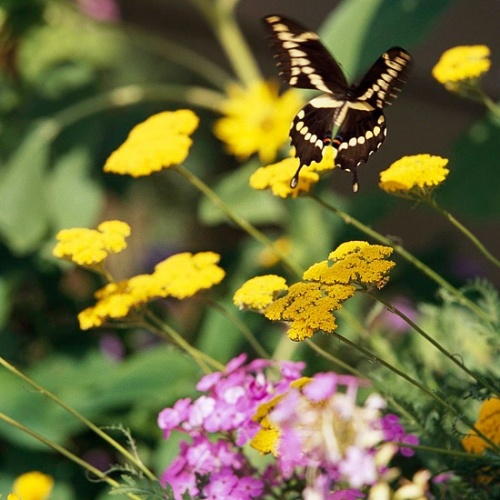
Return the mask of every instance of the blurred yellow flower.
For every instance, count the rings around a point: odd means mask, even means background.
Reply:
[[[490,398],[481,405],[478,418],[475,424],[475,427],[497,445],[500,446],[500,398]],[[491,446],[486,442],[473,431],[470,431],[462,440],[462,445],[468,453],[481,454]]]
[[[476,79],[482,74],[489,70],[491,63],[489,58],[490,54],[490,49],[484,45],[476,45],[472,46],[458,46],[445,51],[438,62],[434,67],[432,71],[434,78],[448,89],[454,91],[460,87],[456,84],[463,81]]]
[[[130,235],[130,226],[126,223],[121,221],[114,220],[101,223],[96,230],[83,228],[62,229],[55,237],[59,241],[52,252],[55,257],[68,259],[79,265],[85,266],[89,266],[100,263],[111,253],[120,253],[127,245],[124,239]]]
[[[225,271],[217,265],[221,256],[213,252],[202,252],[195,254],[185,252],[168,258],[156,266],[153,276],[164,284],[169,296],[181,299],[192,296],[201,290],[211,288],[212,286],[221,282],[225,275]]]
[[[155,266],[155,271],[151,274],[138,275],[126,280],[116,283],[110,283],[95,293],[96,304],[80,312],[78,316],[80,328],[84,330],[100,326],[108,319],[114,319],[125,318],[135,308],[139,308],[146,303],[154,299],[170,297],[181,299],[190,297],[202,290],[207,289],[221,282],[225,275],[224,270],[216,265],[221,256],[213,252],[204,252],[193,254],[187,252],[174,255],[161,262]]]
[[[289,255],[291,251],[292,247],[292,241],[289,237],[281,237],[274,241],[272,248],[268,247],[264,247],[259,253],[257,260],[259,265],[263,267],[272,267],[280,262],[280,257],[272,249],[276,249],[284,255]]]
[[[241,309],[250,309],[258,311],[262,310],[273,302],[279,294],[286,292],[288,288],[285,279],[276,275],[265,275],[252,278],[244,283],[235,293],[233,297],[234,304]]]
[[[262,167],[256,170],[250,178],[250,186],[254,189],[261,190],[270,189],[274,195],[283,198],[296,197],[303,193],[308,193],[313,185],[319,181],[320,177],[318,173],[324,171],[333,169],[335,166],[334,161],[335,149],[330,146],[326,148],[321,162],[312,162],[308,167],[301,170],[297,186],[293,189],[290,184],[291,180],[294,176],[299,166],[299,159],[294,157],[289,157],[277,163]]]
[[[291,122],[303,103],[298,91],[291,89],[280,95],[278,84],[262,81],[251,83],[247,88],[234,84],[228,88],[228,98],[222,103],[222,112],[224,116],[215,123],[214,132],[217,137],[226,144],[228,151],[241,159],[245,159],[256,152],[264,163],[273,161],[282,145],[286,143]]]
[[[105,163],[104,171],[119,174],[126,174],[136,177],[144,176],[171,166],[181,164],[187,157],[192,141],[189,136],[196,130],[200,119],[190,110],[184,109],[176,111],[167,111],[156,114],[134,127],[125,142],[115,151],[111,155]]]
[[[46,500],[49,496],[52,490],[54,483],[54,479],[50,476],[37,471],[33,471],[21,475],[17,477],[13,485],[13,494],[8,495],[8,500]]]
[[[449,169],[445,168],[448,163],[448,159],[427,154],[418,154],[420,155],[406,156],[393,163],[389,168],[380,173],[380,187],[387,192],[392,193],[409,193],[417,196],[424,195],[444,181],[449,173]]]

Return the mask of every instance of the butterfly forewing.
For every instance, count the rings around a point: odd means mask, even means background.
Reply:
[[[273,51],[281,77],[288,85],[305,89],[313,89],[340,95],[344,95],[348,89],[348,84],[340,66],[321,43],[317,34],[295,22],[277,15],[273,15],[264,18],[265,25],[269,35],[269,43]]]
[[[357,100],[369,102],[374,107],[381,108],[392,103],[397,96],[408,76],[411,68],[411,57],[404,49],[397,47],[393,47],[385,52],[372,66],[355,89],[354,95]]]
[[[302,167],[321,160],[325,146],[333,142],[337,152],[334,164],[353,174],[353,190],[357,190],[357,168],[361,162],[365,162],[382,144],[386,135],[385,119],[381,109],[393,101],[405,81],[410,69],[411,57],[403,48],[395,47],[385,52],[372,66],[358,85],[349,85],[339,65],[324,47],[315,33],[295,22],[281,16],[273,15],[264,19],[269,35],[270,45],[273,50],[281,76],[290,86],[321,91],[325,94],[313,99],[298,112],[291,125],[290,138],[300,162],[299,168],[292,181],[292,186],[296,186],[298,173]],[[336,135],[332,142],[332,130],[335,126]]]

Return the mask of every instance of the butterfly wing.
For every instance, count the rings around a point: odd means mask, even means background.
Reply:
[[[268,33],[269,43],[276,59],[280,75],[285,82],[294,87],[318,90],[334,94],[337,98],[343,96],[348,90],[348,84],[342,70],[339,65],[320,41],[317,34],[293,21],[278,15],[271,15],[263,19]]]
[[[349,108],[343,121],[333,141],[334,146],[337,150],[337,154],[335,158],[335,164],[343,170],[351,172],[353,176],[353,191],[356,192],[359,186],[357,176],[357,168],[362,162],[366,162],[371,155],[378,150],[384,141],[386,136],[385,118],[381,109],[376,108],[371,111],[366,111],[361,109]]]
[[[381,108],[392,103],[397,96],[403,85],[406,81],[411,69],[411,56],[403,49],[398,47],[393,47],[385,52],[380,57],[372,66],[357,86],[354,87],[354,96],[357,101],[365,101],[374,107]]]

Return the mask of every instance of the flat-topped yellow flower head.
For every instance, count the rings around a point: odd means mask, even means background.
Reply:
[[[330,146],[326,148],[321,162],[313,162],[306,168],[302,169],[297,179],[297,186],[291,187],[291,181],[295,175],[299,166],[299,159],[295,157],[289,157],[277,163],[262,167],[256,170],[250,178],[250,186],[254,189],[261,190],[270,189],[273,195],[283,198],[293,197],[294,198],[304,193],[310,192],[312,187],[320,180],[320,173],[328,170],[332,170],[335,166],[334,162],[335,150]]]
[[[115,151],[111,155],[106,162],[104,168],[105,172],[130,175],[134,177],[144,176],[181,163],[187,158],[192,141],[190,136],[197,128],[199,120],[193,111],[185,109],[176,111],[167,111],[156,114],[134,127],[125,142]]]
[[[84,228],[74,228],[61,230],[56,236],[58,242],[52,252],[55,257],[68,259],[77,264],[83,266],[92,266],[101,263],[110,253],[118,253],[125,249],[127,245],[125,240],[130,234],[130,227],[127,223],[116,220],[106,221],[98,225],[97,230]]]
[[[250,309],[260,311],[264,309],[268,306],[281,294],[287,291],[286,279],[276,275],[265,275],[252,278],[244,283],[235,293],[233,297],[234,304],[241,309]]]
[[[473,45],[471,46],[458,46],[445,51],[438,62],[433,68],[432,73],[435,79],[446,87],[449,91],[459,92],[463,84],[469,85],[473,83],[483,74],[488,71],[491,65],[490,57],[490,49],[484,45]]]
[[[202,252],[195,254],[187,252],[174,255],[157,264],[153,273],[138,275],[117,283],[110,283],[95,293],[96,304],[82,311],[78,316],[80,327],[84,330],[100,326],[109,319],[113,320],[128,317],[134,310],[139,311],[142,306],[148,302],[160,298],[173,297],[179,299],[188,298],[221,282],[225,275],[225,271],[217,265],[221,257],[213,252]]]
[[[233,83],[228,89],[227,98],[222,105],[222,111],[223,117],[216,122],[214,130],[215,135],[226,144],[227,150],[237,157],[243,160],[257,152],[262,162],[270,162],[275,159],[278,151],[288,140],[288,132],[293,118],[302,105],[303,101],[298,91],[291,89],[280,95],[278,85],[272,82],[258,81],[244,87]]]
[[[449,172],[446,166],[448,163],[448,159],[437,156],[426,154],[418,154],[420,155],[406,156],[393,163],[389,168],[380,173],[380,188],[387,192],[413,198],[419,198],[424,199],[438,186],[445,180]]]

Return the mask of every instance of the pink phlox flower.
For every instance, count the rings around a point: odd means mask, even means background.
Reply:
[[[204,495],[204,499],[220,500],[220,498],[233,498],[231,494],[238,481],[237,476],[228,469],[223,469],[225,470],[211,474],[209,482],[203,490]]]
[[[173,488],[175,499],[180,498],[187,490],[192,497],[196,496],[199,492],[196,482],[196,478],[194,474],[192,474],[187,466],[187,461],[185,455],[186,452],[189,448],[188,443],[182,442],[180,445],[180,453],[171,464],[164,472],[161,477],[161,483],[165,485],[167,483]]]
[[[208,374],[201,378],[196,387],[200,392],[204,392],[209,390],[213,388],[219,381],[223,375],[221,372],[214,372],[209,374]]]
[[[260,424],[252,420],[245,422],[245,424],[240,426],[236,431],[236,437],[235,444],[238,446],[243,446],[253,438],[257,433],[260,429]]]
[[[245,500],[249,500],[255,498],[261,498],[262,493],[264,489],[264,484],[262,480],[249,476],[247,477],[242,477],[238,482],[234,488],[231,494],[231,499]]]
[[[365,485],[370,485],[375,483],[378,477],[376,465],[374,459],[373,452],[361,448],[356,446],[352,446],[348,448],[345,456],[339,464],[339,471],[345,478],[353,488],[359,488]]]
[[[245,362],[247,358],[247,354],[243,353],[228,362],[224,371],[225,374],[228,375],[235,371],[242,366]]]
[[[337,386],[338,376],[333,373],[319,373],[314,376],[311,382],[306,385],[303,390],[304,395],[310,400],[317,402],[332,397],[336,390]]]
[[[418,445],[419,441],[418,437],[412,434],[407,434],[403,426],[400,422],[400,418],[394,414],[388,414],[379,420],[379,425],[384,435],[384,440],[402,443],[406,443],[414,445]],[[414,450],[410,448],[400,448],[399,450],[402,455],[408,457],[414,455]]]
[[[187,421],[183,427],[187,430],[196,429],[201,428],[205,420],[213,411],[217,402],[211,397],[205,396],[201,396],[196,400],[195,400],[191,406],[189,411],[189,415]]]
[[[163,430],[164,439],[168,439],[172,430],[176,428],[188,417],[191,400],[190,398],[185,398],[177,401],[172,408],[166,408],[159,413],[158,418],[158,427]]]

